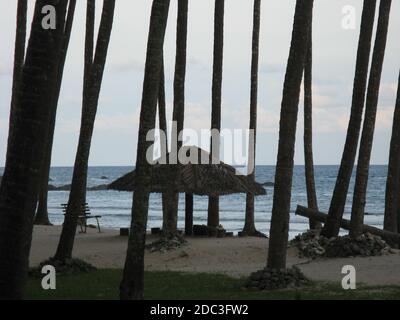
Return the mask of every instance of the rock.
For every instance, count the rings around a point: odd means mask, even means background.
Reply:
[[[206,225],[194,225],[193,228],[193,235],[196,236],[208,236],[208,226]]]
[[[108,190],[108,185],[104,184],[105,185],[100,185],[88,188],[86,189],[89,191],[99,191]]]
[[[129,236],[130,232],[130,229],[128,228],[120,228],[120,236]]]
[[[49,184],[48,187],[48,191],[70,191],[71,187],[71,185],[70,184],[66,185],[58,186],[59,187]]]
[[[275,183],[273,182],[267,182],[260,184],[265,187],[274,187],[275,185]]]
[[[245,283],[244,287],[248,289],[271,290],[300,287],[308,284],[309,280],[302,274],[302,272],[295,266],[289,269],[278,270],[265,268],[265,269],[257,271],[251,274],[248,279]]]
[[[161,234],[161,228],[151,228],[151,234],[153,235],[157,235]]]
[[[147,249],[151,252],[156,252],[156,251],[164,253],[164,252],[177,249],[181,247],[187,243],[187,242],[183,237],[183,236],[177,233],[176,234],[165,236],[163,236],[159,239],[147,245],[146,246],[146,250]]]
[[[300,257],[306,257],[314,259],[320,257],[344,257],[367,256],[379,256],[383,254],[387,254],[391,247],[383,240],[379,237],[368,233],[362,235],[356,239],[353,239],[348,236],[344,236],[328,239],[320,235],[316,231],[307,232],[296,236],[289,244],[298,248]]]

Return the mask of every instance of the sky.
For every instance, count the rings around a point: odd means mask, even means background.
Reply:
[[[135,161],[139,113],[144,73],[144,68],[151,4],[151,0],[117,0],[114,24],[98,109],[90,157],[90,166],[111,165],[133,165]],[[314,155],[316,164],[324,165],[340,163],[350,111],[360,21],[363,0],[316,0],[314,7],[314,64],[313,69],[314,133]],[[290,46],[295,0],[262,1],[260,47],[257,154],[256,163],[274,165],[276,160],[279,132],[279,118],[284,76]],[[247,129],[249,124],[250,72],[253,0],[227,0],[225,6],[225,27],[222,105],[222,129]],[[211,96],[214,0],[190,0],[189,5],[185,127],[198,130],[210,128],[211,119]],[[80,124],[84,47],[85,1],[79,0],[77,5],[75,19],[67,58],[58,110],[52,161],[52,166],[72,166],[74,161]],[[390,138],[400,64],[400,44],[398,31],[400,27],[400,1],[393,1],[388,40],[382,79],[375,138],[372,159],[372,164],[387,164]],[[1,0],[0,5],[1,18],[0,27],[0,166],[4,166],[6,152],[11,92],[16,6],[16,0]],[[173,88],[177,0],[172,0],[170,10],[165,42],[166,91],[168,118],[172,119]],[[304,164],[302,139],[303,131],[303,116],[301,99],[297,133],[295,163],[299,165]],[[354,6],[356,29],[343,28],[343,20],[349,16],[342,11],[347,6]],[[97,1],[97,26],[100,19],[102,1]],[[29,0],[29,19],[32,15],[33,0]]]

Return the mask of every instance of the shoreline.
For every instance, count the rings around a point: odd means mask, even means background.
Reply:
[[[145,271],[176,271],[194,273],[222,274],[237,278],[246,277],[253,272],[265,267],[268,247],[268,239],[248,237],[240,238],[235,236],[227,238],[185,237],[188,243],[179,249],[168,251],[163,253],[146,251],[145,258]],[[400,251],[396,250],[394,254],[372,257],[338,258],[331,259],[326,258],[314,260],[298,257],[297,248],[288,248],[287,266],[297,265],[309,279],[316,281],[340,283],[343,277],[342,267],[346,265],[353,265],[356,269],[356,282],[373,286],[380,285],[400,285]],[[74,251],[74,256],[92,264],[100,269],[122,269],[124,265],[128,237],[119,236],[119,230],[103,229],[101,234],[95,229],[88,228],[88,233],[84,234],[77,232]],[[54,254],[61,230],[61,226],[35,226],[34,228],[30,258],[30,265],[35,266]],[[146,243],[153,241],[158,236],[148,235],[146,239]]]

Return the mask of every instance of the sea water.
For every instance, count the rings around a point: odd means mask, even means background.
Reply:
[[[100,191],[87,191],[87,198],[92,214],[102,215],[101,223],[102,227],[111,228],[129,227],[131,219],[132,193],[107,190]],[[383,220],[387,166],[371,166],[367,198],[365,223],[382,228]],[[294,171],[289,234],[291,238],[308,229],[308,219],[293,214],[298,204],[307,206],[307,199],[305,181],[304,166],[295,166]],[[226,230],[236,232],[243,228],[244,222],[246,194],[241,194],[220,197],[220,222]],[[328,210],[339,166],[315,166],[316,187],[320,210],[324,212]],[[255,219],[257,229],[265,233],[269,232],[273,199],[273,187],[266,187],[267,195],[255,197]],[[88,187],[107,184],[120,177],[134,168],[132,167],[90,167],[88,173]],[[62,210],[60,205],[68,201],[69,191],[50,191],[48,200],[49,218],[53,224],[62,224],[63,220]],[[148,228],[160,227],[162,223],[162,206],[160,194],[152,194],[150,198],[148,224]],[[52,167],[50,174],[50,185],[61,186],[71,183],[73,167]],[[194,196],[194,224],[207,224],[208,197]],[[261,183],[274,182],[275,166],[256,166],[256,180]],[[344,218],[349,219],[354,185],[354,174],[353,176],[346,205]],[[180,195],[178,228],[184,228],[184,195]]]

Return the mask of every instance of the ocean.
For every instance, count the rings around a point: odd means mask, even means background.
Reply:
[[[93,214],[102,215],[101,225],[106,228],[112,228],[129,227],[131,218],[132,193],[107,190],[101,191],[87,191],[87,200]],[[366,208],[365,223],[382,228],[383,220],[387,166],[371,166]],[[227,231],[239,232],[243,227],[245,210],[245,194],[235,194],[221,197],[220,202],[220,222]],[[308,219],[299,216],[295,216],[294,211],[298,204],[306,206],[307,202],[304,173],[304,166],[295,166],[294,173],[289,234],[291,239],[298,234],[307,230],[308,226]],[[328,210],[339,166],[316,166],[315,169],[317,193],[320,210],[324,212]],[[255,214],[256,226],[261,232],[269,233],[273,194],[273,187],[266,187],[267,195],[256,197],[255,206]],[[88,187],[107,184],[118,178],[133,169],[133,167],[113,167],[90,167],[88,174]],[[64,221],[60,204],[68,202],[69,191],[49,191],[49,218],[53,224],[60,224]],[[148,228],[161,227],[162,207],[160,194],[151,194],[148,221]],[[51,170],[49,183],[56,186],[70,184],[73,167],[53,167]],[[207,215],[208,197],[194,196],[194,224],[207,224]],[[256,166],[256,180],[261,183],[274,181],[275,166]],[[180,197],[178,227],[184,229],[184,196],[183,193]],[[352,196],[354,185],[354,173],[345,210],[345,218],[350,218]]]

